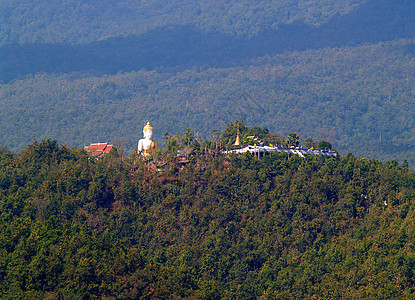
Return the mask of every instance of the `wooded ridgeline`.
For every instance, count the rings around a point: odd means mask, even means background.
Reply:
[[[183,167],[173,162],[161,171],[134,155],[126,159],[114,150],[102,160],[91,159],[84,150],[59,145],[54,141],[47,140],[33,143],[16,155],[3,148],[0,152],[0,296],[4,299],[26,298],[85,299],[149,299],[160,298],[229,299],[334,298],[385,299],[414,296],[414,225],[415,175],[405,164],[401,165],[394,161],[384,163],[348,155],[341,158],[301,157],[279,154],[257,159],[249,155],[212,158],[201,150]]]

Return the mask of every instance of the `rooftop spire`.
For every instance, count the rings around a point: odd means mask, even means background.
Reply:
[[[237,135],[236,140],[234,144],[234,145],[239,146],[241,145],[240,141],[239,132],[239,122],[238,124],[237,131]]]

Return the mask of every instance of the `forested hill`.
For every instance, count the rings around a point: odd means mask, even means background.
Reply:
[[[314,298],[381,299],[414,298],[415,174],[404,164],[358,158],[350,154],[341,159],[274,155],[258,160],[248,155],[212,158],[212,144],[190,144],[196,150],[185,167],[178,166],[167,152],[158,152],[158,159],[169,161],[161,172],[133,155],[128,159],[113,151],[103,160],[90,159],[83,150],[58,145],[54,140],[33,143],[15,155],[3,147],[0,151],[0,299],[139,299],[310,299]]]
[[[164,68],[179,70],[187,69],[195,66],[212,67],[226,67],[240,65],[249,59],[286,52],[329,47],[340,47],[415,37],[415,1],[404,1],[376,0],[364,4],[345,15],[336,15],[320,26],[307,24],[300,20],[281,25],[276,29],[265,27],[253,36],[241,37],[228,32],[214,31],[207,32],[198,27],[175,24],[155,28],[138,35],[108,38],[104,40],[74,45],[69,43],[16,43],[4,45],[0,48],[0,81],[7,82],[15,78],[39,72],[58,73],[66,73],[75,71],[88,72],[96,74],[114,74],[120,71],[132,71],[144,68],[150,70]]]
[[[329,138],[342,155],[351,152],[370,158],[407,160],[411,166],[415,165],[415,104],[414,100],[415,70],[415,2],[411,0],[336,0],[302,1],[289,0],[267,1],[226,0],[172,1],[153,0],[139,1],[74,1],[10,1],[0,1],[0,142],[16,153],[26,147],[34,137],[58,139],[60,143],[79,147],[95,142],[123,141],[129,151],[133,149],[141,135],[144,122],[150,119],[155,127],[155,139],[162,144],[165,133],[183,132],[189,127],[210,139],[214,131],[221,130],[230,122],[242,119],[250,126],[268,127],[270,131],[286,136],[290,132],[297,132],[303,141],[308,138]]]
[[[62,1],[32,0],[20,1],[9,0],[0,2],[0,45],[15,43],[69,43],[73,44],[84,43],[101,40],[111,37],[141,34],[151,29],[173,25],[183,25],[198,28],[204,32],[218,32],[241,36],[253,36],[265,29],[277,29],[280,24],[287,24],[297,21],[315,25],[320,25],[330,20],[335,14],[346,14],[367,0],[324,0],[304,1],[282,0],[275,1],[259,0],[254,2],[245,0],[218,0],[214,1],[206,0],[197,0],[193,1],[179,0],[170,1],[156,0],[137,1],[131,0],[85,0],[81,1],[77,0]]]

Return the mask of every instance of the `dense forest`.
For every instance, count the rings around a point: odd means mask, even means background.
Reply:
[[[167,68],[171,71],[179,71],[193,67],[224,67],[245,65],[249,59],[293,51],[349,46],[414,37],[415,16],[415,3],[409,0],[401,1],[382,0],[369,2],[344,15],[335,14],[330,20],[319,26],[307,24],[300,20],[281,25],[277,29],[264,26],[261,31],[252,36],[240,36],[233,33],[218,31],[205,31],[199,27],[180,23],[156,27],[136,35],[106,37],[105,39],[91,40],[87,43],[75,44],[65,41],[58,43],[43,43],[38,41],[21,43],[9,43],[0,47],[0,82],[5,82],[39,72],[57,73],[82,72],[101,74],[114,74],[121,71],[125,72],[143,69],[151,70]],[[245,25],[249,30],[253,27]]]
[[[0,299],[378,299],[415,298],[415,175],[412,170],[415,165],[415,2],[411,0],[278,0],[118,1],[110,0],[0,1]],[[266,143],[287,145],[332,146],[340,152],[337,158],[275,154],[258,159],[249,155],[222,155],[220,150],[231,147],[238,130],[244,143],[253,134]],[[135,148],[147,119],[154,128],[154,139],[162,146],[149,162],[136,154]],[[87,155],[82,146],[95,142],[110,142],[116,147],[100,161]],[[178,160],[178,150],[185,159]]]
[[[16,154],[35,138],[42,139],[57,139],[60,144],[80,147],[95,142],[122,143],[131,152],[141,135],[142,126],[149,119],[155,127],[155,139],[163,144],[165,134],[174,134],[192,128],[206,138],[212,138],[230,122],[242,119],[250,126],[266,127],[283,136],[295,131],[303,138],[301,144],[308,138],[329,139],[343,155],[349,152],[385,161],[396,159],[401,163],[406,159],[411,167],[415,165],[414,114],[415,1],[409,0],[330,0],[308,1],[285,0],[271,1],[170,1],[149,0],[143,1],[32,1],[10,1],[0,2],[0,142]]]
[[[188,127],[199,129],[202,136],[210,139],[214,130],[221,130],[230,122],[242,118],[249,126],[261,126],[284,136],[295,130],[302,138],[302,144],[308,136],[331,140],[334,146],[343,154],[350,152],[384,160],[400,159],[401,164],[406,158],[412,167],[414,163],[415,129],[414,117],[415,113],[414,88],[415,77],[414,40],[400,40],[374,45],[303,51],[258,58],[243,66],[223,68],[194,68],[180,72],[156,71],[143,70],[102,76],[95,76],[76,73],[58,75],[42,73],[4,85],[0,88],[0,127],[3,144],[15,152],[26,147],[35,136],[40,139],[52,137],[62,144],[80,147],[95,142],[106,142],[115,143],[115,139],[123,139],[130,152],[136,145],[146,120],[151,120],[155,130],[155,139],[162,144],[165,132],[172,134],[183,131]]]
[[[260,0],[254,2],[245,0],[218,0],[214,1],[206,0],[197,0],[193,1],[179,0],[170,1],[154,0],[139,1],[129,0],[100,0],[74,0],[66,1],[28,0],[23,2],[14,0],[9,0],[0,2],[0,45],[18,43],[85,43],[106,39],[110,37],[125,36],[143,33],[154,28],[175,25],[187,25],[198,28],[204,32],[215,31],[242,36],[252,36],[265,29],[278,29],[279,24],[288,24],[298,20],[307,24],[320,25],[330,20],[335,14],[346,14],[354,8],[364,4],[368,0],[316,0],[312,1],[280,0],[276,1]]]
[[[155,153],[153,165],[132,154],[128,158],[120,151],[114,150],[102,160],[91,159],[84,150],[62,146],[51,140],[35,141],[16,155],[3,146],[0,151],[0,298],[5,299],[219,299],[303,299],[321,298],[374,299],[413,298],[414,294],[415,176],[406,163],[400,164],[395,161],[381,162],[374,159],[369,160],[349,154],[338,158],[307,157],[275,155],[257,159],[249,155],[231,156],[218,156],[214,149],[216,141],[202,141],[188,131],[182,136],[170,136],[167,144],[188,148],[189,162],[184,166],[176,162],[170,148]]]

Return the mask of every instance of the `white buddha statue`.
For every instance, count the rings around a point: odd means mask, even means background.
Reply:
[[[150,156],[152,151],[157,150],[157,142],[151,140],[153,132],[153,128],[148,121],[146,125],[143,129],[144,139],[140,139],[138,143],[138,151],[139,155],[141,153],[144,157],[148,157]]]

